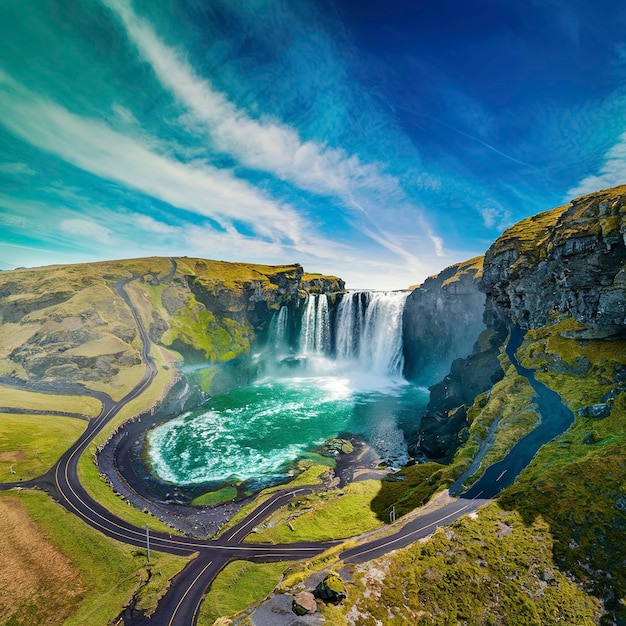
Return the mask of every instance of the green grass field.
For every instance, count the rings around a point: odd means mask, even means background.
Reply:
[[[211,626],[219,617],[232,615],[263,599],[274,589],[281,579],[283,572],[289,564],[284,562],[255,564],[247,561],[236,561],[227,565],[216,578],[204,600],[198,617],[198,626]]]
[[[155,610],[158,597],[164,592],[168,580],[186,564],[188,559],[154,552],[148,565],[145,551],[107,538],[89,527],[52,500],[44,493],[24,490],[20,493],[10,492],[0,493],[0,519],[4,523],[0,539],[0,614],[4,616],[2,623],[13,626],[76,626],[109,624],[137,593],[138,609]]]
[[[376,480],[368,480],[349,484],[343,490],[334,490],[296,497],[287,505],[282,507],[260,526],[258,532],[250,534],[247,538],[247,542],[287,543],[305,540],[318,541],[346,538],[378,528],[383,524],[372,509],[372,502],[381,489],[381,482]]]
[[[102,406],[99,400],[86,396],[75,396],[48,394],[24,390],[0,384],[0,407],[50,411],[52,413],[59,411],[76,413],[90,417],[95,417],[100,413]]]
[[[79,419],[49,415],[29,415],[0,413],[0,482],[13,482],[32,479],[46,473],[60,457],[78,438],[86,428],[87,422]]]

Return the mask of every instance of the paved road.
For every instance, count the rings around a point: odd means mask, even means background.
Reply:
[[[460,499],[420,517],[407,524],[395,534],[375,540],[340,553],[340,559],[349,563],[360,563],[377,558],[391,551],[405,547],[431,534],[440,526],[451,523],[462,516],[473,512],[491,501],[480,499]]]
[[[231,560],[276,561],[309,559],[339,542],[303,542],[282,545],[248,544],[240,543],[260,522],[296,495],[310,494],[313,489],[309,487],[295,487],[278,491],[217,540],[205,540],[154,532],[150,532],[150,549],[180,555],[197,555],[174,579],[153,616],[138,623],[160,626],[185,626],[195,624],[199,607],[205,592],[221,569]],[[143,323],[124,289],[128,283],[142,277],[136,276],[116,283],[116,289],[133,314],[142,344],[141,355],[147,369],[137,386],[117,403],[107,396],[102,396],[103,408],[99,416],[91,421],[83,434],[48,473],[39,479],[19,484],[27,487],[36,483],[52,492],[61,504],[88,524],[111,538],[139,547],[146,547],[145,529],[138,528],[119,518],[91,498],[80,483],[77,471],[78,460],[92,440],[113,417],[130,401],[140,396],[150,385],[157,373],[157,368],[149,353],[151,344]],[[485,500],[459,500],[410,523],[393,536],[371,542],[345,552],[341,557],[355,563],[371,559],[406,545],[433,532],[439,524],[449,523],[483,505]],[[175,272],[176,266],[173,260],[170,275]]]
[[[533,371],[522,366],[516,358],[516,352],[523,340],[523,333],[518,326],[512,325],[510,337],[506,347],[506,353],[520,375],[526,377],[536,394],[535,399],[541,419],[540,424],[518,442],[503,459],[487,468],[483,475],[466,493],[462,494],[461,498],[494,498],[506,487],[512,484],[519,474],[531,461],[542,445],[550,441],[563,432],[574,422],[574,416],[571,410],[564,405],[559,395],[535,378]]]

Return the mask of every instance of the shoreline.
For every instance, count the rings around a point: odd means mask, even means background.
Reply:
[[[162,481],[148,471],[141,457],[147,431],[157,425],[172,418],[182,411],[194,409],[185,405],[188,399],[174,388],[157,411],[140,414],[122,424],[99,450],[97,456],[97,468],[114,490],[133,507],[150,513],[177,531],[199,538],[215,535],[223,524],[229,520],[244,506],[255,499],[262,490],[236,501],[212,506],[192,506],[188,503],[194,498],[210,490],[209,485],[180,486]],[[379,468],[381,458],[367,442],[363,436],[343,433],[343,438],[350,440],[354,447],[353,453],[337,455],[332,479],[326,484],[326,488],[343,487],[351,482],[369,479],[381,479],[393,471],[389,468]],[[288,489],[292,480],[282,485]]]

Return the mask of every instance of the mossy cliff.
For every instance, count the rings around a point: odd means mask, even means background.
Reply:
[[[543,418],[536,410],[532,389],[513,367],[503,351],[508,325],[517,324],[527,333],[516,355],[522,366],[534,370],[536,378],[557,392],[576,416],[573,426],[541,449],[513,485],[500,496],[501,505],[520,514],[526,525],[544,522],[551,538],[553,564],[603,603],[603,624],[626,624],[626,396],[626,271],[626,186],[580,197],[569,204],[524,220],[507,230],[485,253],[481,288],[486,292],[485,322],[488,326],[470,357],[456,361],[443,381],[432,387],[428,414],[422,420],[422,437],[418,451],[430,458],[449,460],[442,485],[461,477],[467,487],[491,464],[499,459]],[[485,359],[490,348],[497,364],[493,372],[498,380],[474,394],[485,381],[485,371],[475,365],[477,359]]]
[[[275,312],[283,305],[296,309],[306,295],[308,283],[303,283],[303,270],[299,265],[269,266],[185,258],[171,259],[151,258],[6,271],[0,274],[0,380],[8,384],[65,389],[78,385],[91,390],[104,390],[119,398],[139,380],[144,370],[140,357],[140,341],[131,311],[115,288],[117,283],[131,279],[125,290],[148,330],[152,343],[170,350],[169,362],[204,363],[227,362],[249,354],[253,345],[262,338]],[[316,275],[314,288],[319,292],[343,291],[342,280]]]
[[[535,329],[552,323],[554,315],[564,314],[573,318],[583,326],[575,332],[579,337],[600,338],[624,333],[624,309],[626,302],[626,247],[624,239],[626,232],[626,185],[579,198],[566,205],[524,220],[507,230],[490,248],[485,255],[483,281],[489,304],[488,314],[517,322],[523,329]]]

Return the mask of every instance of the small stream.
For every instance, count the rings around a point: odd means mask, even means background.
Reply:
[[[512,325],[509,340],[506,347],[506,353],[520,375],[526,377],[536,393],[535,399],[541,419],[539,425],[518,442],[502,460],[490,466],[479,480],[466,492],[460,497],[469,498],[492,498],[505,488],[512,484],[519,474],[531,461],[541,447],[568,429],[574,423],[574,416],[571,410],[563,404],[559,395],[535,378],[533,371],[522,366],[516,358],[516,352],[522,343],[524,334],[518,325]]]

